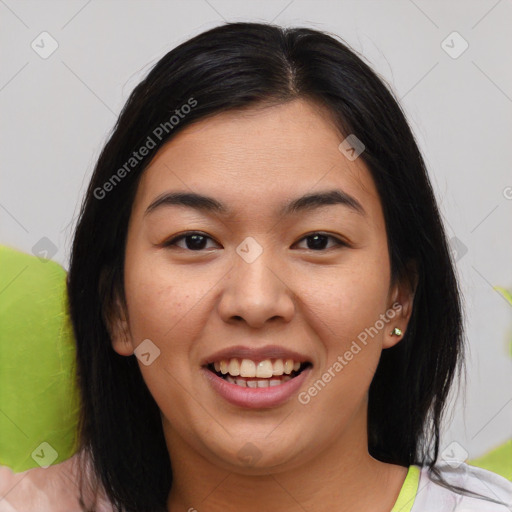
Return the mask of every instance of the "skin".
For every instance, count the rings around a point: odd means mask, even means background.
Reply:
[[[189,126],[161,148],[140,180],[129,223],[124,276],[128,315],[114,322],[112,340],[114,351],[129,357],[143,340],[150,338],[161,353],[148,367],[138,360],[144,380],[159,406],[175,481],[168,498],[168,511],[241,511],[281,510],[389,512],[396,501],[408,468],[378,461],[369,455],[367,441],[367,394],[382,351],[399,342],[403,337],[389,334],[395,326],[406,332],[415,292],[408,283],[391,283],[385,224],[380,199],[369,171],[360,157],[351,162],[337,149],[343,138],[324,109],[301,98],[281,105],[220,114]],[[203,358],[219,350],[239,344],[252,346],[281,345],[306,355],[313,364],[312,373],[299,391],[307,390],[346,351],[361,332],[372,325],[397,302],[403,307],[306,406],[294,396],[281,406],[251,411],[228,403],[212,389],[199,370]],[[283,203],[307,193],[340,188],[360,201],[366,212],[365,217],[342,205],[332,205],[286,217],[279,217],[276,212]],[[157,196],[168,191],[196,192],[214,197],[229,206],[235,213],[227,218],[181,206],[166,206],[144,216],[145,209]],[[237,254],[236,247],[249,235],[264,249],[261,255],[250,265]],[[162,244],[187,230],[198,231],[210,237],[199,252],[185,238],[166,248]],[[326,248],[318,250],[306,237],[318,231],[346,241],[350,246],[338,246],[329,238]],[[259,460],[249,466],[236,455],[249,441],[258,448]]]

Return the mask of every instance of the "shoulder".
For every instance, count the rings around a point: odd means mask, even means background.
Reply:
[[[79,472],[78,455],[76,454],[65,461],[45,468],[39,467],[16,473],[6,466],[0,465],[0,512],[36,511],[41,512],[80,512],[84,510],[80,504],[79,497]],[[113,508],[101,492],[96,499],[96,512],[113,512]],[[86,494],[85,498],[88,503],[93,498]]]
[[[462,463],[456,467],[444,462],[436,465],[442,477],[451,485],[462,487],[467,490],[500,501],[505,504],[498,504],[480,497],[470,496],[448,489],[437,482],[435,475],[430,473],[428,467],[421,467],[416,497],[411,512],[496,512],[512,512],[512,482],[502,476],[488,470]]]

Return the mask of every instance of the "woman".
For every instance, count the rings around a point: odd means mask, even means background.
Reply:
[[[204,32],[166,54],[132,93],[97,163],[81,211],[72,250],[68,290],[76,341],[82,405],[81,433],[83,462],[92,461],[91,479],[84,478],[82,490],[103,489],[116,510],[151,511],[326,510],[397,511],[452,510],[457,503],[473,510],[505,510],[512,498],[511,483],[497,475],[462,463],[438,464],[440,425],[451,384],[463,365],[463,330],[460,298],[444,230],[422,157],[401,109],[383,82],[355,53],[334,37],[308,28],[286,29],[264,24],[232,23]],[[84,499],[83,510],[95,509]]]

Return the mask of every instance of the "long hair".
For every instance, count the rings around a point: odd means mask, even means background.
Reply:
[[[120,356],[113,350],[108,326],[121,307],[127,317],[123,278],[126,235],[131,208],[141,175],[158,150],[187,125],[215,114],[265,104],[279,104],[303,97],[329,109],[342,135],[354,134],[366,147],[361,157],[369,169],[379,193],[385,219],[392,279],[412,278],[413,266],[418,279],[412,314],[404,338],[394,347],[384,350],[369,390],[368,417],[368,451],[377,460],[404,466],[415,464],[427,467],[445,487],[467,491],[444,482],[435,465],[439,452],[440,427],[452,382],[464,366],[464,335],[461,297],[444,228],[424,162],[404,114],[387,84],[352,50],[335,36],[307,28],[286,28],[261,23],[228,23],[197,35],[165,54],[131,93],[99,157],[81,207],[72,248],[68,280],[70,312],[77,343],[77,369],[82,402],[80,425],[81,453],[88,456],[94,466],[92,488],[103,486],[107,495],[118,511],[164,511],[173,479],[158,406],[145,385],[135,357]],[[153,145],[146,156],[132,160],[134,151],[147,144],[150,136]]]

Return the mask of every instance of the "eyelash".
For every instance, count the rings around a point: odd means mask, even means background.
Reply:
[[[325,252],[331,249],[338,247],[349,247],[349,244],[338,238],[332,235],[327,234],[322,232],[313,232],[308,234],[301,238],[298,242],[300,242],[308,238],[312,237],[316,235],[320,235],[334,240],[336,245],[333,247],[325,249],[313,250],[315,249],[309,249],[310,251],[315,252]],[[197,235],[213,240],[213,238],[201,232],[197,231],[189,231],[168,240],[163,243],[163,247],[169,248],[176,245],[176,243],[183,239],[187,238],[188,236]],[[179,247],[181,249],[191,252],[198,252],[196,253],[204,252],[204,249],[195,250]]]

